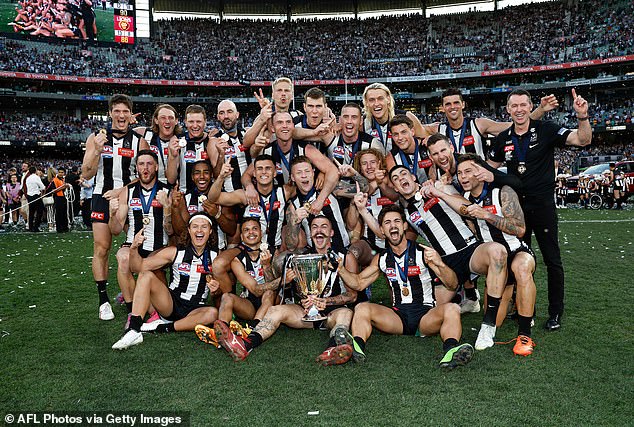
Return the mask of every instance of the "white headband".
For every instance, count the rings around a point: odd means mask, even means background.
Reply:
[[[200,218],[205,219],[208,223],[209,221],[210,226],[213,226],[213,224],[211,220],[208,216],[204,215],[195,215],[191,217],[188,224],[191,225],[193,220]]]

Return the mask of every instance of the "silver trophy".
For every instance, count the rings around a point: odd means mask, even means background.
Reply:
[[[298,292],[303,296],[313,295],[319,297],[321,297],[325,287],[325,283],[324,278],[328,270],[328,259],[326,255],[320,254],[308,254],[304,255],[291,255],[288,260],[288,264],[295,274],[295,280]],[[324,321],[327,317],[320,313],[313,304],[302,320],[309,322]]]

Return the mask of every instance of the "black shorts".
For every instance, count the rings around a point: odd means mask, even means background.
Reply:
[[[91,205],[92,210],[91,215],[91,219],[93,223],[109,223],[109,201],[103,198],[103,196],[99,194],[93,194]]]
[[[172,297],[173,306],[172,313],[168,316],[161,316],[165,319],[174,322],[184,318],[195,309],[206,307],[205,305],[193,304],[188,301],[182,299],[175,295],[170,291],[171,299]]]
[[[262,303],[262,298],[260,297],[255,296],[253,293],[249,292],[248,297],[247,295],[246,299],[251,302],[256,311],[261,307]]]
[[[471,244],[465,248],[455,253],[441,257],[443,261],[448,266],[456,273],[458,280],[458,285],[460,286],[470,279],[471,279],[472,273],[470,270],[470,261],[475,250],[481,243],[477,242]]]
[[[154,251],[149,251],[144,249],[141,247],[140,247],[137,249],[139,254],[142,258],[146,258]],[[121,246],[121,248],[126,247],[130,248],[131,247],[131,243],[128,242],[124,242]]]
[[[403,329],[403,335],[415,335],[418,330],[421,319],[427,312],[433,308],[432,306],[416,304],[404,304],[400,306],[392,308],[402,321]]]
[[[532,250],[532,249],[526,246],[520,246],[519,248],[512,252],[508,254],[507,259],[507,285],[515,285],[516,281],[514,274],[511,269],[513,260],[516,254],[521,252],[525,252],[532,256],[536,262],[536,256]]]

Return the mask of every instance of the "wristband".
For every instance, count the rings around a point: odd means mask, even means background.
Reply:
[[[589,116],[581,117],[577,116],[577,120],[580,121],[584,121],[589,120]]]
[[[215,219],[219,219],[222,213],[221,208],[219,207],[217,212],[214,217]]]

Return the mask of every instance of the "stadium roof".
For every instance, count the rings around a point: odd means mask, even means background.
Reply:
[[[370,0],[323,0],[319,1],[303,0],[240,0],[236,1],[228,0],[153,0],[152,5],[154,12],[173,12],[222,15],[290,15],[347,14],[363,13],[379,11],[415,9],[431,8],[444,6],[465,5],[480,3],[494,3],[495,0]]]

